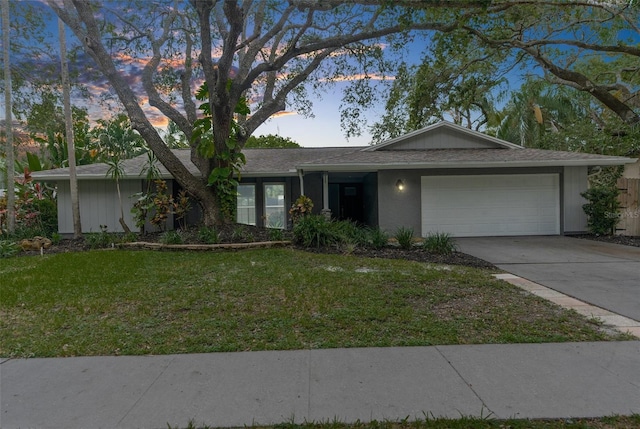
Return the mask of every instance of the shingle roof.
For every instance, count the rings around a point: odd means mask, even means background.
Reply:
[[[583,165],[619,165],[634,162],[631,158],[535,149],[450,149],[366,151],[364,147],[343,147],[335,148],[244,149],[247,161],[242,172],[243,176],[296,176],[298,168],[310,171],[374,171],[388,169],[468,168]],[[107,177],[108,166],[103,164],[77,166],[77,175],[79,180],[100,179]],[[123,162],[124,178],[139,178],[147,159],[146,154]],[[69,178],[68,167],[33,173],[33,178],[52,181]],[[172,150],[193,174],[198,174],[198,170],[190,160],[190,151],[185,148]],[[170,174],[163,166],[159,165],[161,177],[171,178]]]
[[[309,170],[324,169],[328,170],[337,169],[342,170],[352,168],[356,169],[427,168],[482,167],[496,166],[575,165],[619,165],[630,161],[629,158],[605,156],[583,153],[521,148],[517,149],[508,149],[441,149],[419,150],[377,151],[357,151],[339,157],[327,158],[320,161],[316,160],[308,164],[303,164],[299,166]]]
[[[297,175],[296,168],[300,165],[320,159],[339,157],[360,150],[360,147],[344,147],[340,148],[297,148],[275,149],[243,149],[247,162],[243,169],[243,175],[249,176],[253,175],[262,176],[278,176]],[[75,167],[78,179],[85,180],[106,178],[109,166],[103,163],[83,165]],[[142,155],[135,158],[122,161],[123,177],[130,179],[143,177],[142,172],[147,162],[147,155]],[[52,181],[69,178],[69,167],[36,172],[31,175],[36,179]],[[190,161],[190,149],[173,149],[172,151],[194,176],[200,173],[195,165]],[[158,162],[158,166],[161,177],[167,179],[172,177],[168,170]]]

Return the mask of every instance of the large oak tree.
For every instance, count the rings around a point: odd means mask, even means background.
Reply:
[[[471,36],[484,46],[511,52],[516,61],[525,57],[534,61],[561,82],[589,92],[628,123],[638,122],[638,112],[632,104],[637,98],[637,64],[638,8],[621,1],[525,0],[406,0],[402,1],[374,0],[221,0],[98,2],[86,0],[47,0],[52,9],[73,31],[87,53],[115,91],[136,129],[176,180],[196,198],[202,207],[206,225],[220,222],[220,201],[208,179],[213,171],[229,166],[229,157],[222,154],[241,150],[247,139],[260,124],[292,102],[299,111],[310,111],[305,93],[359,72],[366,78],[353,83],[358,87],[375,71],[394,73],[383,52],[395,47],[401,49],[411,37],[441,33]],[[191,159],[200,172],[195,176],[173,155],[152,124],[152,115],[141,106],[145,101],[174,123],[191,142]],[[617,62],[632,60],[617,76],[588,76],[594,68],[576,66],[583,52],[604,52]],[[211,150],[202,151],[200,138],[191,139],[199,114],[194,92],[204,81],[211,120]],[[142,67],[141,84],[137,86],[128,66],[134,60]],[[251,103],[251,116],[240,108],[246,99]],[[359,117],[357,107],[347,117],[357,121]],[[361,103],[364,98],[356,96],[352,99]]]
[[[133,126],[143,137],[162,164],[171,172],[175,179],[197,199],[203,209],[205,225],[220,222],[220,201],[208,179],[214,169],[227,167],[228,157],[216,156],[232,150],[240,150],[253,131],[273,114],[284,109],[287,102],[304,101],[305,82],[315,85],[353,73],[354,69],[380,54],[381,48],[376,43],[386,36],[403,33],[409,29],[430,30],[445,30],[451,26],[450,22],[426,19],[423,10],[401,5],[423,5],[423,2],[354,1],[350,2],[297,0],[283,1],[192,0],[188,3],[172,1],[102,3],[83,0],[48,0],[48,4],[73,31],[87,53],[107,79],[125,108]],[[191,159],[201,174],[194,175],[176,158],[162,140],[142,106],[143,98],[173,122],[191,140],[198,113],[193,91],[202,80],[206,81],[214,150],[204,157],[196,138],[191,145]],[[134,57],[143,62],[141,91],[133,86],[122,59]],[[233,128],[236,107],[247,98],[254,103],[252,115],[238,118],[239,126]],[[471,8],[483,6],[485,2],[465,1],[432,2],[437,7]]]

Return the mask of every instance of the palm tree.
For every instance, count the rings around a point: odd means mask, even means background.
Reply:
[[[503,110],[490,117],[488,132],[496,137],[527,147],[551,149],[564,149],[561,147],[547,147],[550,133],[556,133],[564,128],[569,128],[587,116],[576,94],[569,93],[567,89],[550,86],[547,82],[536,80],[529,80],[523,84],[518,91],[513,93],[512,97]]]
[[[115,180],[119,202],[120,210],[120,215],[119,222],[123,229],[125,233],[131,233],[131,231],[124,219],[124,213],[119,182],[120,178],[124,175],[124,171],[122,165],[122,161],[117,157],[105,162],[108,164],[109,168],[106,174],[114,180]]]

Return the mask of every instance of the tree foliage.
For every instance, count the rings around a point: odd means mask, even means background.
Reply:
[[[291,138],[272,134],[266,135],[261,135],[257,137],[251,135],[247,140],[244,148],[298,148],[301,146]]]
[[[204,80],[209,88],[209,100],[215,151],[220,152],[227,143],[238,102],[244,97],[253,101],[252,115],[236,119],[243,131],[238,143],[241,149],[252,132],[270,116],[292,103],[299,111],[310,113],[308,93],[320,90],[331,82],[350,77],[357,73],[372,73],[371,66],[384,70],[379,41],[385,36],[406,34],[407,30],[440,30],[449,28],[451,23],[428,19],[420,8],[414,8],[422,2],[325,1],[293,0],[287,2],[273,1],[191,0],[188,4],[174,1],[130,2],[124,8],[122,3],[101,3],[89,1],[64,0],[62,8],[58,1],[48,0],[48,4],[73,31],[86,52],[109,82],[131,119],[133,126],[143,137],[159,159],[183,187],[189,190],[202,206],[206,225],[215,223],[220,208],[213,187],[206,185],[213,169],[227,167],[226,162],[206,157],[197,150],[199,143],[191,138],[198,115],[192,89]],[[175,123],[191,143],[191,159],[200,172],[194,176],[171,152],[151,123],[151,119],[141,107],[140,87],[149,104]],[[445,10],[484,7],[486,2],[455,1],[434,2],[435,7]],[[129,67],[135,61],[140,67],[140,81],[133,85]]]
[[[432,38],[433,42],[419,65],[402,67],[386,98],[386,112],[372,128],[374,142],[391,138],[446,118],[468,127],[482,128],[499,137],[525,146],[555,149],[626,155],[638,150],[633,141],[640,131],[640,66],[638,44],[640,37],[640,8],[632,2],[575,2],[569,1],[521,2],[505,0],[491,2],[486,9],[475,14],[458,13],[455,27]]]
[[[425,64],[415,69],[406,64],[409,86],[425,86],[425,97],[407,97],[402,87],[391,95],[408,101],[407,123],[392,124],[396,131],[423,123],[446,113],[477,128],[476,114],[486,115],[491,98],[511,68],[534,64],[552,80],[588,93],[628,125],[638,123],[638,7],[631,2],[552,0],[541,2],[514,0],[387,1],[383,0],[326,1],[300,0],[281,1],[191,0],[187,3],[170,0],[115,2],[68,0],[47,0],[51,8],[72,29],[83,48],[124,106],[133,126],[177,181],[201,203],[205,224],[215,224],[220,209],[214,186],[208,186],[212,171],[229,167],[227,160],[205,157],[198,149],[200,141],[191,138],[199,114],[193,92],[203,81],[208,85],[214,153],[222,153],[230,138],[234,121],[239,125],[238,147],[242,150],[248,137],[270,116],[290,105],[303,114],[313,114],[309,96],[335,81],[352,80],[343,98],[343,122],[347,135],[356,135],[367,106],[377,99],[372,83],[382,76],[394,75],[397,64],[388,52],[405,52],[409,43],[423,36],[427,47],[437,32],[447,50],[425,53]],[[141,107],[146,102],[175,124],[190,143],[191,160],[200,172],[194,175],[177,159],[151,123],[157,118]],[[252,116],[235,113],[235,108],[243,97],[251,101]],[[608,65],[614,66],[614,74],[606,69]],[[415,70],[421,79],[411,77]]]
[[[385,113],[381,117],[371,128],[373,143],[396,137],[443,120],[447,120],[472,129],[481,129],[494,116],[494,105],[501,100],[506,89],[506,74],[512,71],[513,65],[509,64],[505,65],[506,56],[503,51],[484,49],[476,43],[475,39],[465,34],[456,37],[451,33],[434,34],[431,44],[418,65],[401,64],[386,97]]]

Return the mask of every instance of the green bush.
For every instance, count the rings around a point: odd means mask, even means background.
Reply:
[[[52,244],[57,245],[61,242],[62,238],[62,236],[57,232],[53,232],[50,237],[52,242]]]
[[[269,240],[274,241],[283,241],[284,239],[284,231],[281,229],[273,228],[269,228]]]
[[[295,224],[293,230],[294,240],[298,243],[306,247],[314,247],[329,246],[337,243],[338,241],[331,221],[326,219],[325,215],[310,215],[301,217]]]
[[[598,235],[611,235],[615,233],[615,228],[619,221],[619,212],[620,204],[617,198],[619,193],[617,188],[600,186],[602,187],[594,187],[581,194],[588,202],[582,206],[588,218],[587,226],[592,233]]]
[[[367,231],[368,236],[367,241],[368,246],[374,249],[380,249],[388,245],[389,235],[378,227],[375,228],[372,228]]]
[[[395,238],[401,248],[407,250],[412,248],[413,242],[414,232],[413,228],[399,227],[395,234]]]
[[[38,213],[37,223],[38,223],[43,236],[51,236],[53,233],[58,231],[57,206],[56,200],[45,198],[43,199],[36,199],[31,203],[33,207]]]
[[[184,240],[182,236],[179,231],[171,230],[163,233],[160,237],[160,242],[164,244],[182,244]]]
[[[448,233],[443,232],[439,233],[437,232],[435,233],[429,233],[423,242],[423,248],[429,252],[442,255],[449,255],[457,250],[457,246],[453,237]]]
[[[19,250],[19,246],[14,241],[6,240],[0,240],[0,259],[13,257],[17,254]]]
[[[112,234],[107,232],[107,225],[100,225],[101,232],[97,233],[88,233],[84,235],[85,243],[87,243],[91,249],[104,248],[111,247],[116,241],[116,237]]]
[[[368,241],[368,236],[367,229],[351,221],[344,220],[342,221],[335,221],[331,222],[331,228],[335,237],[336,244],[348,244],[354,246],[366,246]]]
[[[220,240],[220,236],[218,232],[214,227],[202,226],[198,232],[198,239],[202,242],[206,244],[217,244]]]
[[[13,234],[10,235],[10,238],[16,241],[19,241],[25,239],[30,239],[36,236],[48,236],[42,228],[40,224],[35,224],[30,226],[24,225],[16,225],[16,228]]]
[[[131,232],[127,233],[122,236],[120,241],[123,243],[127,243],[136,242],[138,239],[138,234],[134,232]]]
[[[255,241],[254,235],[249,231],[247,229],[246,225],[241,224],[237,224],[233,230],[231,236],[231,240],[234,242],[251,242]]]

